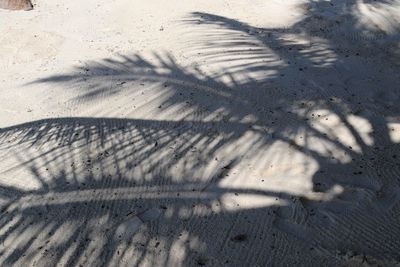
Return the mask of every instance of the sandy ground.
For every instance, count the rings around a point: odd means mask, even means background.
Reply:
[[[0,11],[0,266],[400,266],[400,1],[356,1],[244,0],[240,1],[70,0],[37,0],[33,11],[23,12]]]

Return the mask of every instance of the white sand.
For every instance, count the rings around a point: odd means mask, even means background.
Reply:
[[[37,0],[33,11],[23,12],[0,11],[0,266],[376,266],[394,266],[400,262],[400,1],[344,1],[269,0],[218,1],[58,0]]]

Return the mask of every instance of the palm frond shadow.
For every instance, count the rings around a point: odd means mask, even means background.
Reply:
[[[4,149],[12,149],[21,166],[30,170],[40,186],[35,190],[25,190],[10,186],[1,186],[1,197],[7,201],[2,210],[2,231],[1,241],[5,248],[1,252],[4,264],[13,264],[31,262],[42,265],[61,263],[66,265],[87,264],[105,265],[121,261],[120,264],[137,265],[149,257],[156,261],[152,265],[184,264],[203,260],[201,253],[206,254],[204,240],[206,232],[212,238],[215,228],[225,231],[224,221],[232,221],[231,217],[239,217],[239,213],[227,211],[221,198],[230,195],[263,195],[285,198],[281,193],[257,190],[223,187],[218,186],[219,180],[225,177],[235,164],[235,158],[229,158],[228,164],[218,161],[212,169],[218,171],[209,175],[210,181],[205,180],[202,171],[208,162],[200,156],[210,157],[219,146],[225,145],[228,139],[213,143],[214,136],[207,130],[202,137],[207,136],[208,147],[203,146],[199,157],[193,149],[196,144],[195,137],[208,128],[198,123],[176,122],[132,120],[112,118],[58,118],[32,122],[2,129],[0,135],[2,140],[15,140],[6,143]],[[185,234],[187,241],[179,249],[187,250],[193,257],[173,258],[177,240],[175,234]],[[140,218],[140,231],[124,231],[121,237],[118,233],[120,224]],[[178,174],[171,172],[171,168],[183,164],[182,170]],[[213,246],[221,251],[223,245],[221,240]],[[180,229],[179,233],[171,232],[171,227]],[[218,263],[223,259],[215,258],[213,262]],[[195,158],[191,160],[191,154],[195,154]],[[21,151],[15,150],[20,145]],[[207,250],[211,248],[207,243]]]
[[[310,23],[320,11],[311,10],[306,18],[289,29],[261,29],[229,18],[196,12],[183,23],[196,24],[210,34],[201,33],[202,41],[191,47],[194,54],[201,50],[199,58],[212,66],[225,66],[222,71],[209,72],[201,67],[182,66],[168,53],[154,53],[152,61],[140,55],[127,56],[90,63],[68,74],[45,78],[34,82],[64,85],[82,100],[89,101],[118,94],[136,96],[138,85],[149,84],[159,92],[162,110],[188,111],[177,121],[104,118],[59,118],[38,121],[0,129],[1,150],[12,151],[20,167],[28,169],[39,185],[36,191],[1,185],[0,196],[4,203],[0,223],[2,247],[0,253],[3,265],[32,262],[40,265],[59,263],[69,265],[194,265],[263,265],[272,266],[290,264],[309,266],[322,261],[335,267],[354,258],[354,252],[362,256],[361,261],[381,260],[389,265],[400,260],[398,217],[400,211],[399,184],[400,165],[398,161],[400,145],[392,140],[391,122],[398,122],[399,110],[395,104],[400,94],[394,71],[399,67],[378,56],[360,57],[364,48],[375,44],[375,39],[361,38],[354,43],[335,44],[335,27],[328,32],[313,28],[315,24]],[[298,194],[276,190],[246,189],[224,186],[223,181],[247,157],[255,166],[293,158],[289,152],[300,153],[316,163],[318,169],[312,172],[312,188],[308,193]],[[223,205],[245,195],[266,197],[277,201],[258,208],[240,208]],[[267,153],[278,143],[285,147],[288,155]],[[370,74],[347,71],[368,63]],[[345,12],[346,21],[357,31],[351,12]],[[124,237],[119,236],[120,228],[126,221],[130,222]],[[292,33],[309,41],[302,43],[293,40]],[[238,171],[237,178],[246,179],[246,171]],[[355,1],[347,1],[346,10],[353,8]],[[367,131],[355,125],[366,125]],[[118,85],[109,86],[110,79]],[[335,22],[336,28],[345,27]]]

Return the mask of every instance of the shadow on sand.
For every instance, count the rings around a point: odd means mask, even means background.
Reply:
[[[395,45],[396,35],[360,28],[355,16],[356,1],[346,1],[346,4],[328,5],[312,1],[303,20],[287,30],[258,28],[236,20],[204,13],[193,13],[184,23],[200,29],[202,39],[191,46],[193,53],[203,52],[195,58],[212,66],[225,66],[222,72],[210,74],[199,66],[192,67],[182,66],[168,53],[155,53],[151,61],[138,54],[90,63],[72,72],[34,82],[64,86],[75,93],[80,100],[89,102],[122,94],[128,99],[138,94],[137,88],[142,84],[156,88],[162,102],[158,108],[159,112],[182,112],[179,121],[162,120],[79,117],[46,119],[0,129],[1,151],[15,158],[17,162],[2,173],[22,168],[35,179],[36,189],[22,189],[16,186],[1,185],[0,256],[2,265],[71,266],[143,265],[156,266],[172,265],[249,266],[299,266],[367,264],[393,265],[400,260],[400,204],[399,200],[400,164],[400,147],[394,136],[398,134],[400,89]],[[318,168],[309,170],[312,184],[308,193],[298,194],[275,190],[240,188],[223,184],[224,178],[250,179],[240,163],[245,161],[261,168],[269,162],[285,161],[290,164],[296,155],[303,155]],[[239,197],[267,198],[269,204],[258,207],[243,207]],[[281,153],[269,153],[278,143]],[[112,87],[106,85],[110,78],[118,84]]]

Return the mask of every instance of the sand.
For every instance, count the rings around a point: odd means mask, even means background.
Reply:
[[[349,1],[263,0],[222,1],[54,0],[36,0],[32,11],[0,11],[0,266],[400,266],[400,1]]]

